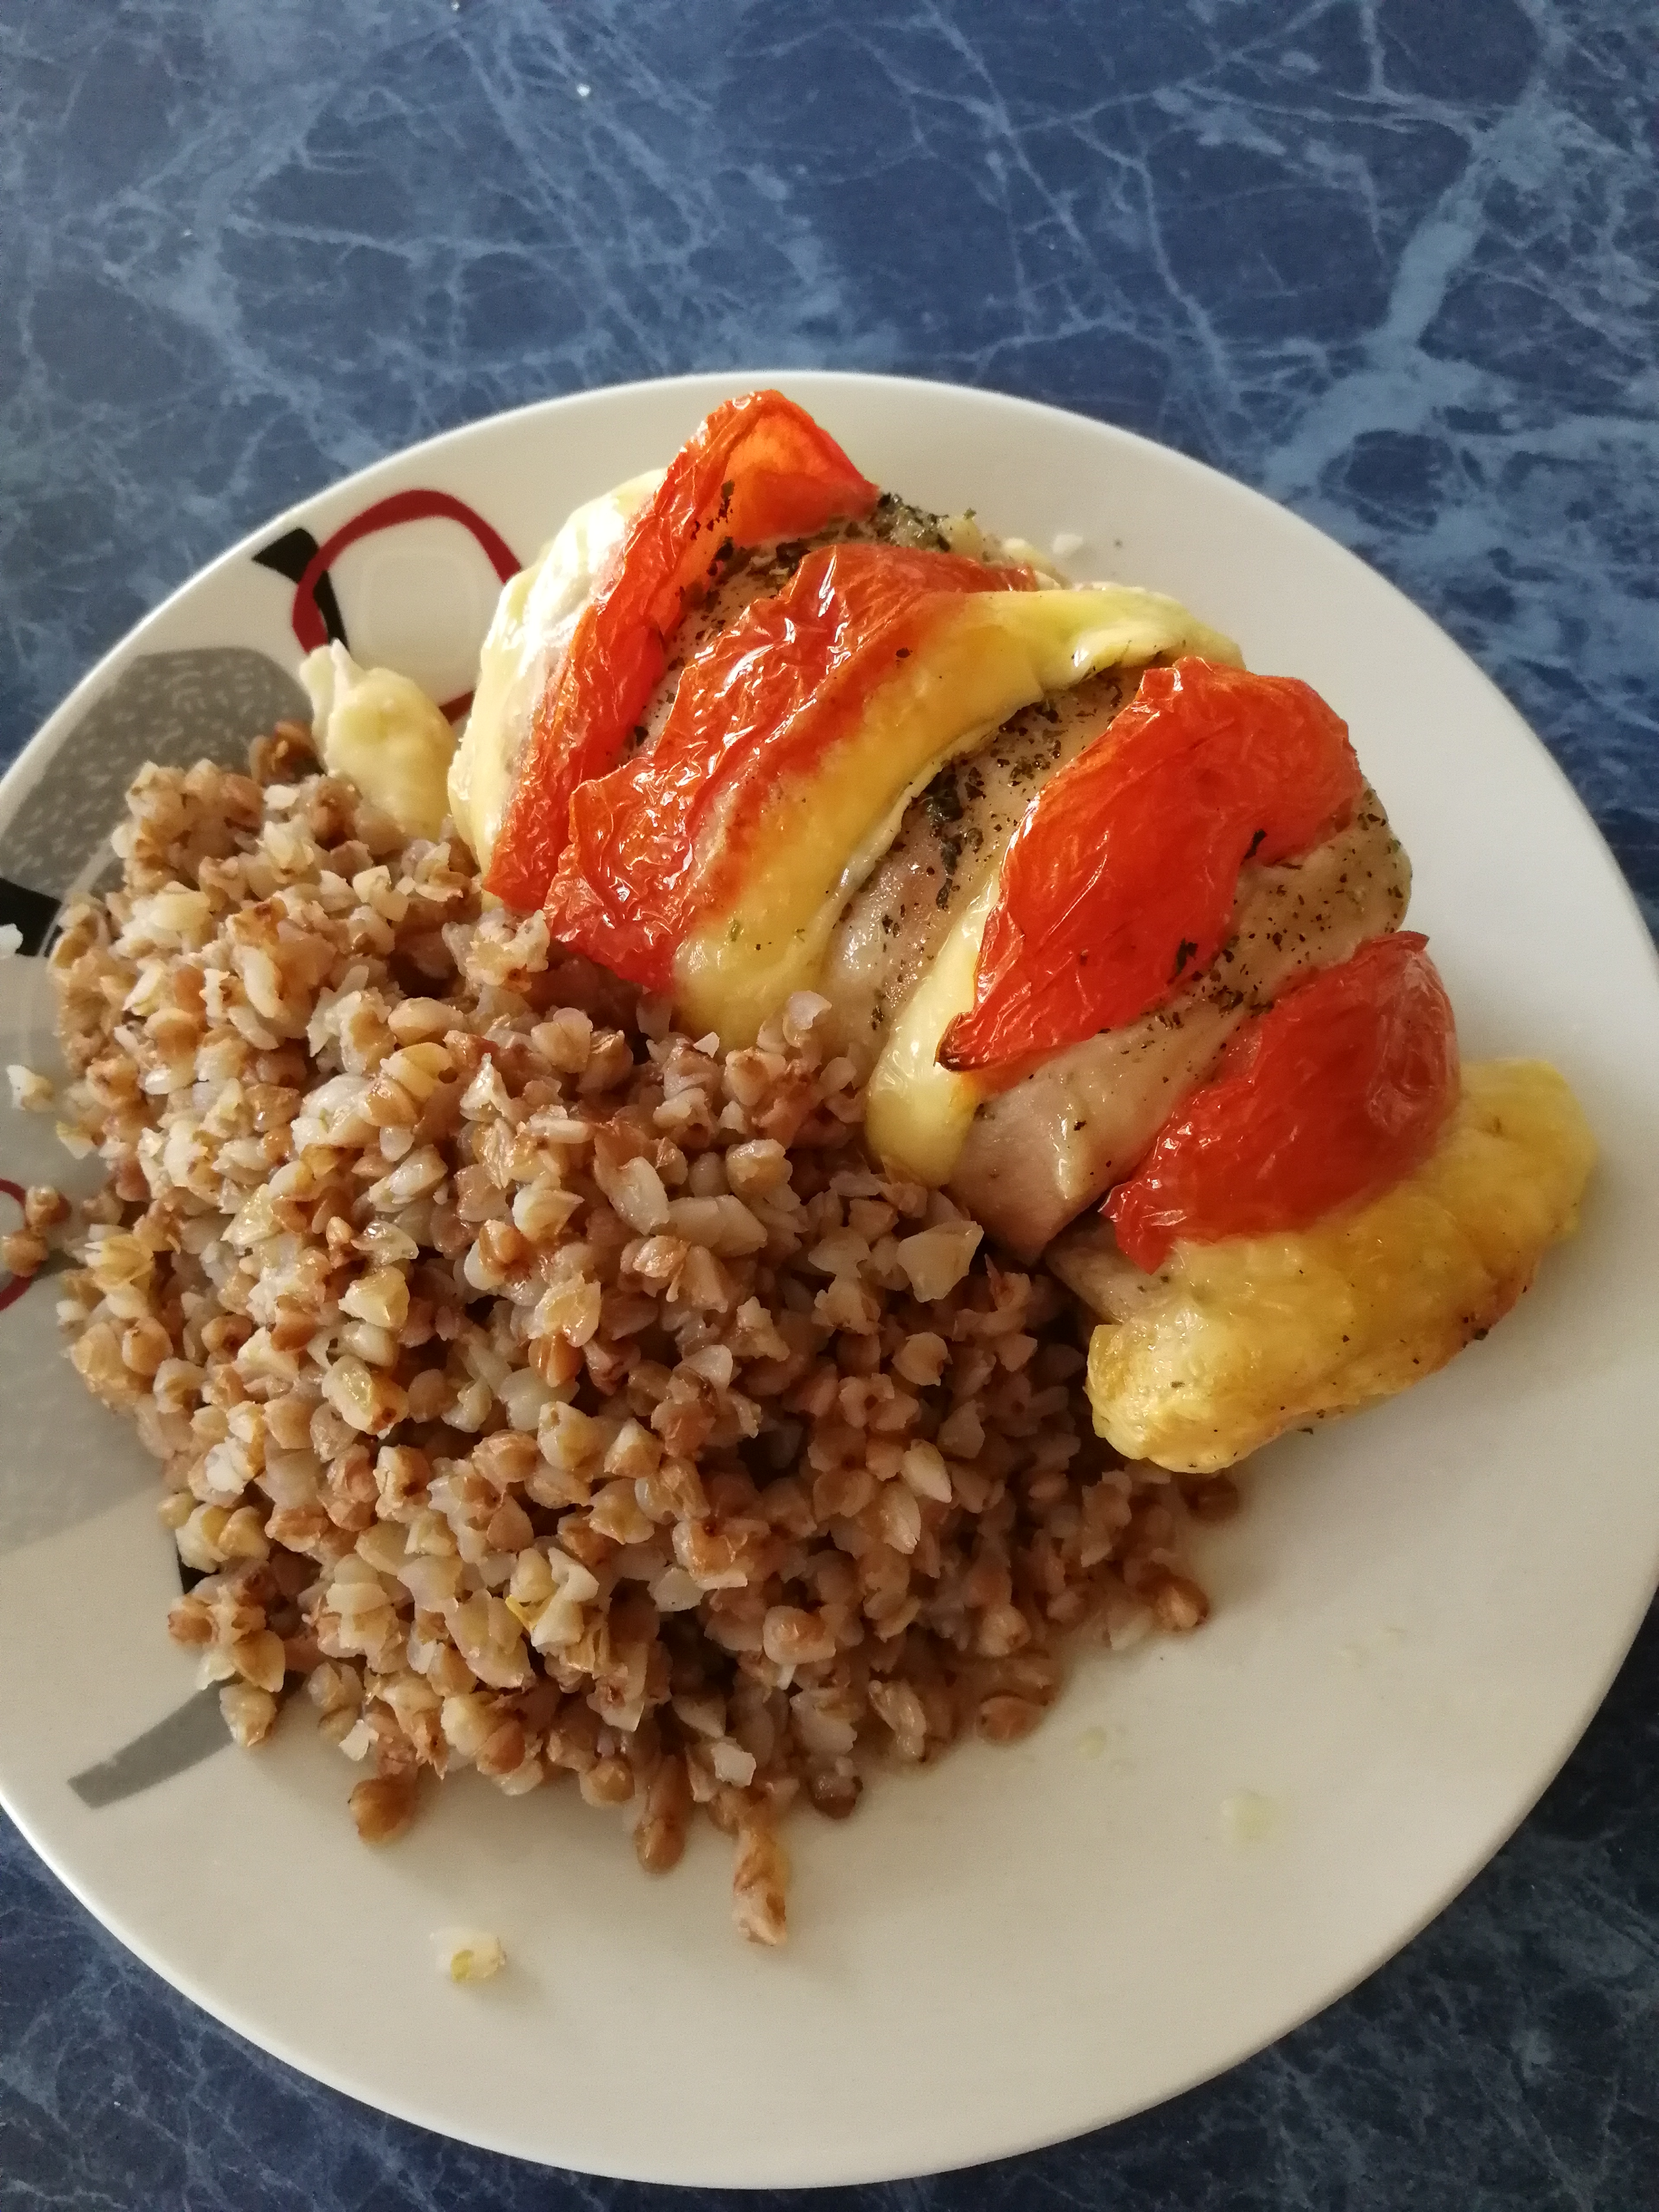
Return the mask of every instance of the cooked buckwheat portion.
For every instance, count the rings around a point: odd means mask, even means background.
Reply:
[[[1067,1643],[1088,1625],[1115,1644],[1201,1621],[1206,1601],[1183,1568],[1184,1496],[1155,1470],[1127,1471],[1091,1436],[1071,1302],[1050,1277],[1000,1267],[951,1200],[872,1168],[853,1065],[830,1050],[826,1003],[800,995],[750,1049],[721,1055],[596,969],[550,948],[544,921],[485,910],[471,855],[457,838],[409,842],[347,782],[319,773],[307,731],[287,725],[254,745],[252,774],[147,768],[116,836],[123,887],[70,912],[51,957],[71,1082],[61,1109],[70,1148],[101,1153],[109,1179],[75,1224],[81,1264],[57,1281],[76,1367],[100,1399],[130,1415],[161,1468],[162,1512],[191,1584],[170,1612],[241,1743],[258,1743],[301,1685],[326,1734],[363,1770],[350,1805],[365,1838],[395,1837],[414,1814],[423,1778],[471,1765],[513,1796],[572,1778],[589,1805],[623,1808],[644,1867],[672,1867],[698,1806],[735,1840],[733,1917],[759,1942],[783,1940],[787,1865],[777,1824],[798,1798],[835,1819],[854,1809],[872,1758],[922,1764],[967,1731],[1006,1742],[1031,1731],[1060,1691]],[[1234,1501],[1224,1481],[1191,1493],[1206,1516]]]

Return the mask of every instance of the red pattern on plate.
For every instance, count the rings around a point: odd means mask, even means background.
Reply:
[[[295,638],[307,653],[328,642],[328,631],[316,598],[317,588],[339,553],[362,538],[401,524],[428,519],[452,520],[468,530],[488,557],[504,585],[522,566],[503,538],[475,509],[453,495],[434,490],[410,489],[376,501],[348,521],[318,546],[296,584],[291,620]],[[473,696],[470,691],[444,703],[441,710],[452,721],[468,710]]]
[[[3,1311],[20,1298],[34,1279],[32,1275],[17,1275],[7,1278],[0,1287],[0,1312]],[[25,1201],[25,1191],[20,1185],[7,1178],[0,1177],[0,1190],[15,1201],[21,1214]]]

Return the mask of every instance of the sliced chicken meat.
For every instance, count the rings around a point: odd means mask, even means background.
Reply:
[[[1375,795],[1368,790],[1349,827],[1291,866],[1244,867],[1235,902],[1235,933],[1213,966],[1161,1012],[1067,1048],[979,1108],[949,1183],[952,1195],[1017,1254],[1032,1259],[1060,1229],[1133,1167],[1182,1096],[1208,1073],[1237,1023],[1270,1001],[1300,971],[1342,961],[1364,939],[1399,926],[1408,902],[1410,866]],[[835,1008],[844,1048],[862,1063],[874,1060],[895,1020],[965,906],[997,868],[1025,809],[1046,778],[1086,746],[1133,693],[1139,671],[1104,673],[1014,718],[983,750],[945,769],[908,812],[897,839],[852,903],[833,940],[821,988]]]
[[[843,1048],[863,1066],[874,1060],[892,1020],[924,975],[963,910],[996,869],[1023,816],[1045,779],[1091,743],[1137,689],[1140,671],[1111,669],[1013,716],[981,750],[945,767],[907,811],[894,842],[851,902],[832,939],[818,988],[833,1006]]]
[[[1243,871],[1234,908],[1234,935],[1218,960],[1192,988],[1157,1014],[1090,1039],[1051,1058],[979,1109],[949,1187],[966,1208],[1020,1255],[1031,1259],[1070,1221],[1134,1167],[1182,1096],[1209,1073],[1232,1031],[1250,1012],[1261,1011],[1297,974],[1346,960],[1364,940],[1399,927],[1409,896],[1409,865],[1375,794],[1368,791],[1351,825],[1294,864]]]
[[[1341,961],[1365,938],[1397,926],[1405,910],[1410,872],[1380,805],[1370,792],[1349,829],[1291,866],[1245,867],[1238,884],[1233,937],[1212,968],[1160,1013],[1066,1049],[978,1109],[948,1184],[953,1194],[1018,1255],[1033,1258],[1055,1234],[1134,1165],[1182,1095],[1206,1075],[1235,1026],[1305,968]],[[1092,742],[1136,692],[1141,668],[1106,670],[1019,713],[976,749],[945,767],[906,812],[894,842],[852,898],[832,936],[818,988],[831,1000],[842,1047],[866,1073],[966,907],[992,879],[1031,800],[1047,780]],[[684,665],[755,599],[779,591],[809,547],[805,541],[714,556],[707,597],[687,614],[638,734],[648,747],[668,717]],[[810,543],[869,539],[1000,557],[994,540],[963,544],[961,530],[885,494],[867,520],[835,526]]]

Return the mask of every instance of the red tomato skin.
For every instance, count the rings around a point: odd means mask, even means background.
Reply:
[[[945,1067],[965,1071],[1055,1051],[1154,1011],[1188,987],[1219,954],[1229,932],[1240,869],[1249,857],[1268,866],[1306,852],[1346,820],[1364,784],[1345,725],[1307,684],[1188,657],[1146,672],[1136,696],[1090,747],[1051,779],[1031,803],[1008,849],[976,966],[975,1005],[947,1027],[938,1057]]]
[[[879,494],[804,410],[775,390],[762,390],[717,407],[671,463],[661,487],[632,519],[617,554],[578,622],[567,653],[540,700],[485,879],[487,888],[509,905],[527,912],[540,904],[566,841],[570,795],[583,781],[616,766],[666,665],[670,645],[685,608],[702,595],[720,548],[813,534],[835,518],[866,514]]]
[[[1304,1228],[1340,1207],[1370,1200],[1403,1180],[1431,1154],[1458,1094],[1460,1063],[1453,1009],[1420,933],[1401,931],[1366,941],[1346,963],[1313,973],[1233,1036],[1212,1080],[1194,1091],[1164,1126],[1137,1172],[1109,1194],[1103,1210],[1114,1224],[1119,1246],[1139,1267],[1155,1272],[1178,1241],[1200,1243]]]
[[[808,555],[781,592],[751,605],[687,666],[666,724],[653,748],[576,789],[570,801],[570,836],[545,900],[550,933],[558,939],[653,992],[671,989],[675,951],[705,914],[721,908],[743,878],[754,828],[771,795],[790,777],[810,775],[858,725],[872,694],[905,657],[924,658],[932,629],[967,592],[1030,587],[1027,571],[992,568],[959,556],[877,544],[843,544]]]

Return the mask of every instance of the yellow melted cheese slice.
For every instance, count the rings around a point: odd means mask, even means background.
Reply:
[[[1210,1474],[1231,1464],[1295,1425],[1351,1412],[1397,1393],[1434,1371],[1507,1312],[1530,1282],[1545,1249],[1573,1232],[1597,1147],[1584,1115],[1562,1076],[1546,1062],[1502,1060],[1466,1064],[1460,1102],[1431,1155],[1411,1175],[1368,1205],[1340,1208],[1303,1230],[1177,1244],[1157,1275],[1144,1274],[1115,1252],[1096,1269],[1092,1300],[1112,1316],[1091,1337],[1087,1379],[1097,1431],[1127,1459],[1151,1459],[1173,1471]]]
[[[390,816],[406,837],[437,838],[447,811],[446,778],[456,740],[441,708],[410,678],[386,667],[361,667],[343,645],[336,642],[313,650],[301,665],[300,676],[313,702],[314,737],[325,769],[349,779],[369,802]]]
[[[1189,653],[1238,665],[1237,645],[1201,623],[1177,601],[1131,586],[1102,586],[1079,589],[969,595],[949,614],[927,645],[873,692],[855,729],[828,753],[818,774],[780,780],[746,841],[750,858],[738,892],[682,945],[675,959],[676,1004],[692,1032],[716,1030],[728,1048],[750,1042],[763,1020],[817,976],[831,933],[847,903],[893,842],[906,808],[947,761],[976,749],[1018,710],[1105,668]]]
[[[878,1157],[896,1169],[933,1188],[945,1184],[954,1170],[978,1105],[992,1086],[984,1076],[950,1072],[937,1062],[937,1048],[950,1022],[971,1006],[976,963],[985,927],[1000,884],[1000,869],[993,873],[962,913],[899,1015],[869,1082],[866,1096],[866,1135]]]

